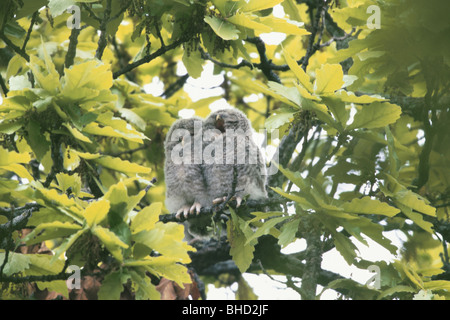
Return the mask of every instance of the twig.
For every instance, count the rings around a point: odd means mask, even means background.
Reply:
[[[143,145],[134,149],[128,150],[127,150],[120,152],[112,154],[109,156],[118,157],[124,154],[131,154],[138,151],[147,149],[149,146],[146,144]]]
[[[164,91],[161,95],[161,97],[163,97],[167,99],[174,95],[175,93],[183,87],[189,77],[189,75],[188,73],[180,77]]]
[[[27,34],[22,46],[22,51],[25,51],[26,47],[27,44],[30,38],[33,27],[39,15],[39,11],[37,11],[33,13],[29,28],[28,29]]]
[[[305,72],[308,65],[310,57],[320,48],[320,43],[323,32],[324,26],[323,22],[320,29],[319,28],[320,20],[323,18],[328,7],[326,5],[318,3],[317,10],[315,17],[311,20],[312,25],[312,29],[308,44],[307,51],[302,62],[302,67]],[[315,39],[318,32],[319,34],[319,39],[316,45],[315,43]],[[319,0],[320,3],[323,0]],[[312,11],[310,7],[311,13]]]
[[[345,35],[343,36],[334,36],[329,40],[328,41],[321,44],[320,43],[320,48],[322,48],[331,45],[333,42],[338,41],[343,41],[351,37],[356,37],[362,32],[362,28],[357,31],[355,30],[357,29],[353,27],[350,33],[345,33]],[[354,32],[356,31],[356,33]]]
[[[235,65],[233,65],[221,62],[212,58],[210,54],[204,51],[204,50],[200,45],[198,49],[199,50],[201,55],[202,59],[208,60],[219,66],[223,68],[238,69],[245,66],[251,68],[249,69],[253,69],[253,64],[245,60],[242,60],[239,64]]]
[[[30,58],[28,54],[23,50],[17,46],[13,43],[2,33],[0,35],[0,39],[2,39],[7,45],[9,47],[14,51],[21,56],[28,62],[30,61]]]
[[[267,78],[269,81],[273,81],[278,83],[282,83],[278,75],[274,73],[274,72],[271,66],[271,60],[268,59],[266,53],[266,49],[264,41],[259,37],[256,37],[252,38],[247,38],[247,41],[256,45],[257,50],[260,57],[260,63],[259,67],[263,73]]]
[[[9,91],[9,90],[6,85],[3,78],[0,73],[0,86],[2,90],[5,97],[7,97],[7,95]]]
[[[90,17],[96,20],[101,23],[102,21],[103,20],[98,17],[96,15],[93,11],[92,8],[89,7],[86,3],[82,3],[83,8],[85,8],[88,12]]]
[[[188,41],[188,39],[183,37],[168,45],[159,49],[153,53],[142,58],[130,64],[129,64],[120,70],[113,73],[113,78],[115,79],[124,74],[143,64],[147,63],[162,55],[168,51],[169,51],[176,48],[181,44],[187,41]]]

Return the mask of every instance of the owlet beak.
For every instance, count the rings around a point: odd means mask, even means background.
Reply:
[[[216,116],[216,121],[215,125],[216,129],[220,130],[223,134],[225,131],[224,125],[225,123],[223,119],[220,115],[219,115]]]

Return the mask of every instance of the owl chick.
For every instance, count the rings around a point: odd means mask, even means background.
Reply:
[[[166,137],[165,144],[165,172],[166,194],[165,206],[171,212],[176,212],[177,219],[183,214],[185,218],[191,213],[200,212],[201,207],[207,204],[206,188],[204,179],[202,174],[201,157],[202,148],[201,144],[197,147],[195,134],[201,134],[202,119],[195,117],[188,119],[180,119],[174,122],[169,131]]]
[[[249,199],[255,200],[267,198],[267,193],[265,188],[266,182],[266,168],[260,151],[252,138],[252,128],[250,123],[245,114],[236,109],[225,109],[211,113],[205,121],[203,126],[204,138],[204,146],[203,161],[205,182],[209,198],[209,203],[213,202],[215,204],[222,202],[233,192],[233,183],[235,182],[234,194],[237,202],[237,206],[240,205],[244,196],[249,195]]]

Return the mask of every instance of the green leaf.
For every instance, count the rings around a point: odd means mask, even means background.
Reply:
[[[43,223],[39,224],[32,232],[28,234],[24,240],[28,245],[39,243],[43,241],[65,237],[72,234],[83,228],[81,226],[73,223],[54,221],[55,222]]]
[[[347,202],[343,204],[342,208],[347,212],[361,214],[369,214],[384,215],[390,217],[394,216],[400,212],[400,210],[385,203],[375,199],[371,199],[371,198],[367,196],[360,199],[354,199],[350,202]]]
[[[239,3],[243,5],[240,8],[241,11],[246,12],[260,11],[265,9],[272,8],[277,5],[284,1],[282,0],[251,0],[247,1],[245,0],[241,0]]]
[[[349,120],[350,114],[350,110],[346,108],[346,106],[345,102],[335,98],[335,96],[331,96],[329,97],[323,97],[323,101],[331,112],[338,123],[338,129],[342,132],[346,126],[347,121]]]
[[[62,14],[71,6],[76,4],[76,0],[49,0],[48,6],[53,17],[54,17],[58,16]]]
[[[78,195],[81,191],[81,179],[78,173],[75,173],[71,175],[64,173],[58,173],[57,175],[56,173],[56,178],[61,191],[66,193],[69,188],[73,194]]]
[[[273,112],[265,121],[265,128],[268,130],[272,130],[277,129],[283,125],[287,123],[290,123],[293,118],[296,111],[291,111],[287,109],[278,109]]]
[[[300,223],[301,219],[293,219],[282,226],[280,230],[281,232],[278,238],[278,243],[281,247],[285,247],[296,239],[296,234],[298,230]]]
[[[239,269],[242,273],[246,271],[250,265],[253,259],[253,256],[255,241],[247,243],[247,239],[243,229],[246,223],[240,218],[236,214],[232,208],[230,208],[231,215],[231,219],[227,221],[227,228],[228,240],[230,244],[230,255],[232,256],[233,260]]]
[[[394,287],[393,287],[383,291],[380,294],[377,298],[379,300],[392,295],[396,293],[406,292],[411,293],[415,293],[416,291],[416,289],[409,286],[403,285],[399,285]]]
[[[397,205],[401,210],[404,215],[405,215],[421,228],[426,231],[430,233],[433,233],[433,224],[423,219],[423,215],[419,213],[413,211],[411,208],[400,203],[397,203]]]
[[[284,197],[290,200],[294,201],[304,210],[312,210],[310,209],[316,210],[318,206],[315,202],[314,205],[305,198],[299,195],[292,192],[291,193],[287,193],[277,187],[278,188],[270,188],[273,190]]]
[[[9,122],[1,122],[0,125],[0,133],[4,133],[5,134],[10,135],[14,133],[18,130],[22,128],[24,122],[21,120],[17,120],[19,121]]]
[[[161,298],[161,294],[157,291],[155,287],[151,282],[150,278],[146,276],[142,276],[138,273],[131,270],[129,272],[132,280],[135,285],[137,286],[136,295],[136,300],[160,300]]]
[[[397,155],[394,138],[389,128],[389,126],[386,126],[385,129],[387,143],[388,147],[389,157],[389,171],[391,175],[395,178],[397,178],[400,165],[400,161]]]
[[[8,252],[8,261],[5,265],[3,270],[3,274],[7,276],[10,276],[16,273],[22,272],[29,268],[30,264],[30,262],[29,255],[21,254],[12,252]],[[2,266],[4,262],[5,256],[5,252],[0,252],[0,266]]]
[[[28,134],[26,137],[27,141],[34,153],[38,161],[41,161],[50,148],[50,143],[45,136],[41,132],[41,128],[40,123],[33,120],[30,120],[26,129]]]
[[[320,69],[316,71],[315,89],[315,93],[319,95],[323,94],[332,93],[342,87],[344,83],[343,78],[343,71],[341,65],[337,64],[324,64]]]
[[[73,234],[64,240],[64,242],[54,250],[54,255],[52,258],[51,263],[53,263],[58,260],[60,256],[64,253],[74,244],[77,239],[83,235],[86,230],[87,229],[82,229],[78,231],[79,232]]]
[[[350,130],[358,128],[365,128],[370,129],[384,127],[395,122],[399,119],[402,112],[400,107],[397,105],[385,102],[384,103],[376,101],[370,104],[371,105],[362,106],[357,112],[354,117],[354,121],[349,125],[348,129]]]
[[[266,221],[260,226],[257,229],[252,235],[247,238],[245,245],[248,245],[249,243],[263,235],[269,234],[270,233],[272,228],[273,228],[279,223],[289,218],[289,216],[282,216],[284,217],[273,218]]]
[[[239,34],[240,32],[234,25],[230,23],[220,19],[214,16],[210,17],[211,16],[206,16],[204,19],[205,22],[209,24],[215,33],[220,37],[225,40],[236,40],[239,38]]]
[[[199,51],[198,50],[192,51],[185,50],[182,59],[182,61],[188,72],[189,76],[190,76],[195,79],[200,77],[202,72],[203,72],[203,66],[202,66],[204,61],[201,57],[201,55]]]
[[[349,265],[352,265],[355,258],[356,258],[356,254],[357,248],[350,239],[343,235],[343,234],[336,232],[332,232],[334,243],[338,251]]]
[[[116,271],[106,275],[99,290],[98,295],[99,300],[114,300],[116,301],[120,300],[120,295],[124,288],[122,285],[122,276],[120,272]]]
[[[405,189],[396,193],[394,198],[399,202],[404,205],[410,208],[427,215],[434,217],[436,216],[436,209],[428,204],[429,203],[426,199],[415,193],[410,190]]]

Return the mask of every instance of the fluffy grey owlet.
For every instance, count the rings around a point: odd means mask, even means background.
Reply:
[[[200,142],[193,136],[199,131],[201,137],[202,119],[196,117],[188,119],[179,119],[173,123],[166,137],[165,144],[165,172],[166,194],[165,206],[171,212],[175,212],[178,219],[182,213],[186,217],[195,211],[199,213],[202,206],[207,204],[206,188],[202,173],[201,160],[202,147]]]
[[[266,182],[266,167],[261,152],[253,140],[252,135],[253,134],[251,125],[245,114],[236,109],[225,109],[211,113],[205,121],[203,126],[204,142],[205,143],[203,157],[204,175],[209,198],[207,202],[216,204],[224,201],[233,191],[233,180],[236,183],[234,195],[239,206],[243,198],[247,195],[253,200],[263,199],[267,197],[267,193],[265,188]]]

